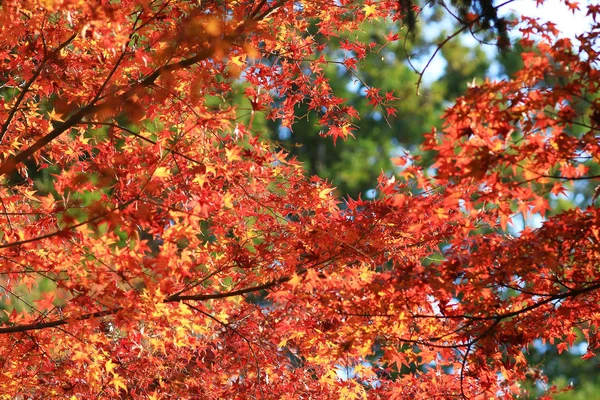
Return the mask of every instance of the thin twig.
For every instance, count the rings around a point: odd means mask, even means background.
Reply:
[[[10,111],[6,120],[2,126],[0,130],[0,144],[4,138],[6,134],[10,124],[15,114],[19,108],[20,103],[22,102],[29,89],[41,73],[45,66],[48,61],[57,54],[72,41],[77,37],[78,33],[74,33],[71,37],[69,37],[66,41],[62,43],[54,50],[49,54],[43,58],[40,64],[31,77],[27,82],[21,91],[18,97],[12,107]]]

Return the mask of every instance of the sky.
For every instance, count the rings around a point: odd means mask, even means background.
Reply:
[[[524,15],[538,18],[543,21],[551,21],[555,23],[560,31],[566,36],[570,38],[574,38],[588,28],[592,22],[591,17],[585,17],[585,11],[586,5],[593,2],[589,0],[579,0],[580,11],[573,14],[564,3],[564,0],[545,0],[543,5],[537,6],[535,0],[515,0],[514,2],[501,8],[500,15]],[[443,74],[446,63],[439,55],[433,60],[424,76],[424,82],[429,83],[434,82]],[[483,48],[489,53],[492,57],[496,51],[495,46],[488,46]],[[418,67],[423,67],[429,58],[424,57],[423,59],[415,62]],[[464,37],[466,42],[473,41],[473,46],[480,46],[469,36]],[[438,32],[432,32],[432,39]],[[490,73],[494,76],[494,67]],[[496,5],[502,1],[497,0]]]
[[[505,9],[520,15],[524,15],[537,17],[543,20],[551,21],[557,24],[557,28],[567,36],[573,38],[578,34],[583,32],[591,24],[591,17],[585,17],[585,8],[587,4],[594,3],[588,0],[582,0],[578,1],[581,11],[574,15],[561,0],[545,0],[543,5],[537,7],[535,1],[531,0],[518,0],[506,6]]]

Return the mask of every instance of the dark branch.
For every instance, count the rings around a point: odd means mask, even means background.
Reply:
[[[48,61],[57,54],[72,41],[77,37],[78,33],[75,33],[44,58],[27,83],[26,83],[10,111],[8,116],[5,122],[2,126],[0,130],[0,141],[1,143],[7,131],[12,120],[25,96],[29,90],[30,87],[35,81],[42,71]]]

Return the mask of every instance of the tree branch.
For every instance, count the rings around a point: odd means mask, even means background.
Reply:
[[[50,133],[42,137],[29,147],[19,152],[18,154],[9,156],[0,166],[0,177],[11,173],[16,167],[20,163],[24,161],[58,137],[66,131],[78,124],[87,116],[92,114],[105,105],[111,103],[115,100],[123,102],[134,96],[141,89],[149,87],[164,73],[178,70],[189,67],[209,57],[213,52],[212,46],[205,49],[194,56],[174,63],[165,65],[159,68],[140,82],[133,85],[124,93],[112,99],[107,99],[101,104],[96,104],[92,102],[81,108],[74,114],[65,121],[56,126]]]
[[[41,322],[0,328],[0,334],[18,333],[57,327],[68,324],[72,322],[81,321],[113,315],[124,308],[122,306],[114,308],[69,318],[46,322]],[[286,276],[260,285],[229,292],[210,294],[186,295],[179,295],[167,297],[163,302],[166,303],[173,303],[185,301],[204,301],[214,299],[220,299],[242,295],[268,289],[291,280],[291,276]]]
[[[45,56],[38,67],[34,72],[30,79],[26,83],[10,111],[8,116],[5,122],[2,126],[0,130],[0,144],[5,136],[11,122],[18,109],[21,102],[22,102],[30,87],[35,81],[42,71],[48,61],[57,54],[72,41],[77,37],[78,33],[74,33],[71,37],[69,37],[66,41],[62,43],[54,50],[49,54]]]

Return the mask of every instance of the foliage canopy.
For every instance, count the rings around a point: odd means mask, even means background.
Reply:
[[[592,363],[599,344],[600,298],[600,214],[587,184],[600,178],[598,127],[600,123],[598,23],[574,40],[562,38],[554,25],[524,17],[519,26],[524,36],[523,69],[508,80],[472,85],[445,113],[443,130],[428,133],[423,149],[435,154],[432,168],[423,167],[419,158],[408,153],[394,159],[399,173],[378,178],[379,198],[369,201],[349,199],[342,205],[326,180],[304,176],[302,165],[252,131],[259,114],[292,129],[300,106],[319,118],[325,140],[339,141],[355,135],[356,110],[335,93],[323,70],[335,64],[352,71],[363,58],[402,38],[402,31],[391,31],[380,44],[356,33],[375,20],[399,22],[407,14],[400,1],[190,1],[130,0],[93,2],[37,0],[0,3],[0,221],[0,288],[5,298],[0,332],[0,381],[4,394],[14,397],[117,398],[473,398],[510,397],[523,393],[523,379],[545,379],[523,355],[536,339],[566,351],[580,336],[588,343],[584,358]],[[365,96],[379,113],[395,114],[395,93],[368,86]],[[476,12],[486,1],[461,7],[464,29],[499,21]],[[587,206],[563,211],[553,210],[556,197],[580,191],[585,191]],[[516,238],[505,233],[517,215],[545,218],[540,229],[524,228]],[[242,119],[232,100],[239,88],[249,104],[249,118]],[[328,58],[327,48],[334,39],[346,52],[342,58]],[[595,19],[600,7],[590,4],[585,11]],[[579,5],[564,1],[574,12]]]

